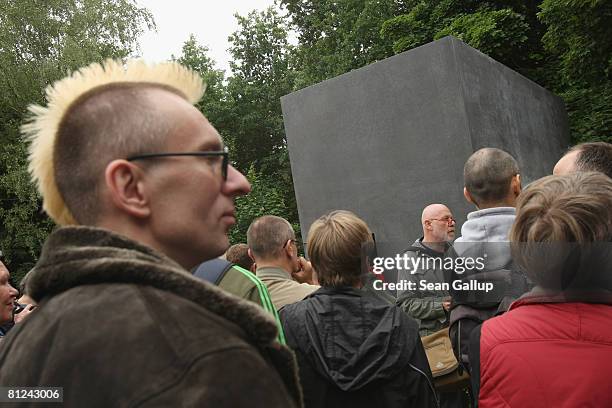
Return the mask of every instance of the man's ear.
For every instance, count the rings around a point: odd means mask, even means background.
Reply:
[[[293,251],[291,243],[289,242],[290,240],[285,241],[287,242],[284,249],[285,251],[285,252],[289,258],[293,258]]]
[[[247,253],[251,260],[254,260],[252,261],[256,262],[255,258],[250,248],[248,248],[247,251]]]
[[[137,166],[125,160],[115,160],[108,164],[105,170],[105,182],[111,198],[112,202],[117,209],[137,218],[145,218],[149,216],[151,212],[148,199],[146,196],[142,170]]]
[[[473,198],[469,192],[466,187],[464,187],[463,192],[465,199],[470,203],[476,206],[478,206]]]
[[[515,196],[516,197],[518,197],[522,191],[521,180],[520,174],[518,174],[512,179],[511,183],[512,189]]]

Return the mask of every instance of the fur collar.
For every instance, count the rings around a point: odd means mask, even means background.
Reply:
[[[132,283],[151,286],[161,290],[168,291],[197,303],[206,309],[236,324],[245,331],[249,339],[261,347],[271,346],[277,335],[277,328],[272,316],[249,302],[227,293],[210,284],[195,277],[169,258],[146,246],[104,229],[80,226],[59,228],[51,234],[45,243],[40,259],[27,282],[27,291],[37,302],[80,285],[104,283]]]
[[[273,317],[256,305],[225,292],[210,284],[195,277],[169,258],[148,247],[107,230],[92,227],[72,226],[58,229],[49,236],[43,248],[39,262],[31,272],[27,282],[27,292],[38,302],[80,285],[104,283],[130,283],[149,286],[181,296],[226,319],[239,326],[254,345],[270,358],[298,407],[302,407],[302,396],[297,367],[293,353],[290,349],[276,342],[277,327]]]

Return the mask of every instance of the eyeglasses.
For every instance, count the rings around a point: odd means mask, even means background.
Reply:
[[[295,239],[290,239],[286,241],[282,248],[284,249],[286,247],[291,243],[295,243],[296,242]]]
[[[438,219],[434,218],[428,220],[432,221],[431,220],[441,221],[445,222],[450,225],[451,224],[456,222],[456,219],[452,217],[445,217],[443,218]]]
[[[126,159],[128,161],[142,160],[146,159],[179,156],[222,156],[222,176],[224,181],[227,180],[228,167],[229,163],[229,151],[227,146],[225,146],[222,151],[191,152],[169,153],[156,153],[146,154],[131,156]]]

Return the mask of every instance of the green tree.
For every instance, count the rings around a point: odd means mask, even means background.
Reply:
[[[236,15],[240,29],[230,36],[230,52],[233,58],[230,63],[232,74],[228,79],[227,88],[228,108],[231,107],[230,120],[226,123],[228,135],[234,140],[236,166],[245,172],[253,164],[257,171],[274,172],[278,169],[265,169],[266,158],[287,149],[280,103],[280,98],[293,90],[294,73],[290,66],[290,54],[292,49],[287,40],[287,28],[285,20],[273,8],[258,13],[254,11],[244,17]]]
[[[0,205],[0,220],[2,220],[2,231],[0,235],[2,251],[7,260],[9,269],[14,273],[14,277],[19,278],[28,270],[32,268],[39,253],[41,246],[52,226],[51,220],[43,214],[39,197],[31,184],[29,176],[26,171],[26,151],[24,143],[12,143],[1,145],[0,154],[2,158],[2,167],[0,179],[0,190],[3,195]]]
[[[230,150],[230,161],[246,175],[252,185],[252,191],[248,196],[237,198],[237,224],[232,230],[230,237],[232,243],[245,242],[247,229],[253,219],[266,214],[278,215],[287,219],[298,229],[299,225],[279,99],[293,89],[293,73],[290,63],[291,48],[287,40],[286,20],[271,8],[261,12],[252,11],[246,17],[236,16],[240,28],[230,36],[232,60],[230,64],[232,73],[224,83],[222,72],[214,68],[214,63],[208,56],[208,49],[198,44],[193,36],[185,43],[178,61],[200,72],[207,83],[207,91],[200,108],[223,137]]]
[[[298,69],[297,88],[301,88],[336,76],[392,55],[393,50],[389,41],[383,41],[380,32],[382,23],[405,10],[401,2],[393,0],[347,0],[343,1],[323,0],[281,0],[280,4],[287,9],[293,26],[299,35],[299,46],[295,52],[296,65]]]
[[[172,56],[172,58],[181,64],[190,68],[199,73],[206,84],[206,91],[204,97],[199,103],[198,107],[213,125],[217,126],[219,121],[221,121],[225,110],[223,105],[225,98],[224,71],[215,68],[215,61],[208,56],[209,51],[208,47],[198,44],[197,40],[192,33],[183,45],[180,57],[178,58]]]
[[[559,58],[559,80],[554,88],[565,100],[568,110],[573,142],[596,140],[612,142],[612,24],[612,2],[605,0],[593,1],[543,0],[539,16],[547,29],[542,41],[548,51]]]
[[[608,0],[545,0],[541,2],[539,17],[546,26],[546,32],[542,40],[548,51],[557,54],[560,58],[562,71],[566,82],[584,85],[599,85],[603,82],[612,80],[612,3]]]
[[[286,193],[273,177],[261,175],[252,166],[246,175],[252,186],[252,190],[250,194],[246,196],[237,198],[236,202],[237,214],[237,222],[230,234],[230,241],[233,243],[246,243],[246,232],[249,226],[254,219],[263,215],[274,215],[289,219],[298,238],[300,235],[300,227],[298,219],[291,219],[287,213],[287,208],[288,202]]]
[[[448,0],[412,0],[406,4],[408,12],[388,20],[383,26],[382,33],[385,38],[392,42],[394,51],[401,52],[448,35],[453,35],[561,96],[565,101],[570,121],[570,128],[573,142],[593,140],[611,140],[612,122],[612,89],[610,82],[612,59],[612,27],[609,23],[612,18],[612,3],[608,0],[599,1],[549,0],[532,2],[500,1],[487,2]]]
[[[18,130],[27,115],[27,106],[32,103],[44,104],[44,88],[70,71],[87,64],[109,58],[124,58],[138,50],[136,39],[143,30],[154,28],[151,14],[131,0],[0,0],[0,113],[0,222],[0,248],[10,269],[19,277],[33,265],[40,251],[41,245],[53,225],[41,211],[41,205],[26,169],[26,148]]]
[[[232,73],[227,82],[227,103],[228,113],[223,131],[232,139],[233,153],[236,165],[241,171],[246,172],[255,190],[248,196],[240,200],[238,209],[246,213],[238,215],[241,220],[236,229],[236,234],[244,234],[253,218],[270,213],[287,218],[294,226],[299,224],[296,203],[287,150],[281,107],[280,98],[293,90],[295,74],[291,64],[292,47],[288,42],[288,32],[287,21],[272,8],[259,12],[253,11],[245,17],[236,15],[240,28],[230,36],[230,50],[233,60],[230,64]],[[277,196],[282,197],[282,205],[277,205]],[[263,197],[269,197],[270,203],[263,203]]]
[[[537,18],[537,5],[533,2],[522,2],[499,0],[490,2],[449,0],[431,0],[419,1],[413,0],[407,3],[409,11],[386,21],[383,25],[381,32],[384,38],[392,42],[394,51],[398,53],[419,46],[448,35],[453,35],[513,69],[532,77],[545,73],[538,70],[544,62],[543,48],[540,42],[545,30]]]

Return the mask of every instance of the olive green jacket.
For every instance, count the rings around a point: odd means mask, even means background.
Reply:
[[[275,318],[279,332],[278,339],[279,343],[286,344],[282,326],[277,310],[272,302],[268,291],[265,285],[259,278],[249,271],[237,265],[233,265],[225,274],[219,283],[218,287],[243,299],[248,300],[258,305],[268,312]]]
[[[444,300],[448,300],[449,296],[449,292],[444,290],[420,290],[419,283],[422,279],[428,283],[445,283],[443,271],[432,262],[428,267],[420,267],[415,270],[400,270],[398,273],[398,280],[407,280],[415,283],[415,290],[398,291],[398,295],[396,303],[400,308],[419,323],[419,333],[421,337],[432,334],[448,326],[448,317],[442,305]],[[423,245],[422,238],[414,242],[413,247],[418,248],[422,248],[422,250],[409,251],[405,252],[411,257],[434,258],[438,256],[443,258],[444,254],[439,254]],[[422,263],[419,265],[428,266]]]

